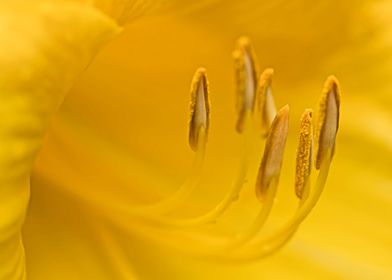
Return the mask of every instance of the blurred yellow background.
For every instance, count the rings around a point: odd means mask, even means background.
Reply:
[[[392,83],[389,76],[392,71],[392,5],[386,1],[206,1],[197,5],[173,4],[145,16],[136,6],[118,18],[124,25],[123,32],[104,47],[74,85],[53,120],[32,174],[32,198],[23,232],[26,251],[28,279],[322,279],[392,279],[392,111]],[[341,121],[337,141],[337,148],[326,189],[317,206],[288,245],[272,256],[250,264],[226,264],[194,259],[169,248],[164,248],[133,232],[122,231],[108,222],[78,198],[101,197],[109,204],[119,202],[128,204],[153,201],[175,189],[189,174],[193,155],[187,144],[189,87],[194,70],[201,65],[207,68],[211,93],[211,123],[206,166],[208,179],[184,208],[183,215],[210,208],[225,192],[238,163],[240,141],[234,130],[235,117],[234,104],[235,86],[231,54],[236,40],[241,35],[250,36],[262,68],[271,67],[275,69],[273,84],[274,96],[279,107],[289,103],[291,110],[289,136],[273,222],[279,225],[295,210],[294,167],[300,115],[305,108],[316,107],[325,78],[332,73],[338,77],[342,91]],[[223,228],[234,229],[259,206],[253,200],[253,187],[248,183],[241,199],[229,211],[223,222]],[[123,216],[123,223],[133,223]],[[250,181],[256,175],[251,172]]]

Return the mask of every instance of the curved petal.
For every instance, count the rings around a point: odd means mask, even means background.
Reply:
[[[389,170],[391,149],[389,113],[391,84],[387,78],[391,68],[390,26],[380,15],[385,10],[366,1],[354,4],[350,1],[321,1],[311,6],[307,1],[282,2],[229,1],[192,14],[152,18],[127,26],[124,36],[113,42],[98,58],[73,90],[54,122],[35,170],[36,195],[25,232],[29,239],[31,265],[35,267],[34,277],[39,280],[42,273],[49,278],[59,273],[87,278],[90,274],[111,275],[120,279],[122,275],[140,274],[140,278],[173,279],[173,274],[182,279],[258,279],[262,278],[281,279],[313,279],[316,274],[322,279],[360,279],[372,275],[382,280],[390,277],[390,240],[392,224],[387,214],[391,212],[389,185],[392,179]],[[243,266],[235,266],[197,261],[157,247],[140,237],[142,244],[129,232],[120,231],[103,224],[94,224],[95,212],[78,201],[76,194],[84,197],[99,196],[111,203],[118,201],[126,203],[151,198],[151,194],[173,190],[177,182],[186,174],[191,155],[186,143],[187,127],[187,93],[191,75],[197,66],[208,67],[211,87],[211,135],[208,148],[212,151],[209,178],[213,181],[193,200],[197,208],[204,208],[218,199],[230,182],[237,156],[233,151],[238,143],[233,133],[233,72],[230,55],[235,38],[243,33],[252,37],[263,67],[274,66],[277,103],[290,102],[295,121],[303,110],[317,100],[324,78],[332,71],[339,77],[343,88],[342,125],[338,139],[338,149],[327,190],[316,211],[286,250],[265,261]],[[293,205],[292,177],[293,167],[286,163],[281,181],[284,187],[276,213],[279,221],[289,215]],[[294,137],[288,140],[287,158],[294,159]],[[51,248],[77,240],[84,246],[63,246],[59,252]],[[80,255],[92,262],[81,265],[73,257]],[[68,204],[74,205],[78,210],[68,216]],[[57,266],[45,267],[46,259],[53,259]],[[360,276],[353,267],[362,267]],[[81,214],[77,220],[69,216]],[[55,194],[47,197],[48,190]],[[52,238],[46,243],[47,235]],[[40,262],[39,255],[45,256]]]
[[[160,14],[170,12],[174,12],[194,10],[203,7],[210,5],[221,0],[202,0],[193,2],[177,0],[49,0],[56,3],[62,2],[67,3],[74,2],[92,6],[100,10],[105,14],[113,19],[118,23],[122,25],[135,20],[136,18]],[[22,4],[26,2],[22,0],[15,0],[17,1],[21,1]],[[42,0],[47,2],[48,0]]]
[[[108,39],[118,32],[118,27],[110,20],[95,10],[84,6],[73,4],[58,5],[44,2],[32,3],[21,5],[17,3],[0,3],[0,80],[0,208],[0,279],[21,279],[25,276],[23,247],[21,237],[21,230],[29,200],[30,186],[29,179],[33,163],[38,152],[52,114],[56,110],[66,94],[79,75],[86,67],[92,58]]]

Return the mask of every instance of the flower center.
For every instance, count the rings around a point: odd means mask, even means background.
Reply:
[[[278,111],[275,106],[271,84],[272,84],[273,69],[267,69],[258,77],[257,60],[249,39],[240,37],[234,53],[237,95],[237,117],[236,130],[243,139],[243,152],[237,173],[223,198],[211,209],[195,217],[183,218],[175,213],[180,213],[183,201],[190,199],[201,183],[204,159],[207,148],[210,118],[210,109],[208,79],[205,68],[197,68],[191,86],[190,119],[189,124],[189,144],[195,155],[193,169],[188,179],[172,194],[153,204],[145,205],[110,205],[112,213],[119,213],[110,217],[116,224],[138,232],[159,243],[199,257],[223,261],[250,261],[270,255],[283,246],[294,234],[303,220],[307,217],[318,201],[326,182],[334,151],[339,119],[340,91],[336,78],[329,76],[323,89],[316,127],[316,136],[313,140],[312,109],[306,109],[301,118],[296,163],[296,175],[294,185],[295,193],[299,201],[297,211],[280,227],[267,234],[263,234],[262,230],[267,222],[274,204],[277,192],[288,132],[289,114],[288,104]],[[262,152],[253,147],[252,143],[265,141],[265,148],[255,181],[255,196],[260,202],[259,212],[246,229],[227,236],[217,236],[203,226],[208,225],[214,228],[216,222],[227,213],[227,209],[238,200],[251,164],[251,155]],[[315,161],[316,172],[311,172],[313,163],[312,155],[314,140],[317,154]],[[126,224],[119,217],[131,217],[132,221]]]

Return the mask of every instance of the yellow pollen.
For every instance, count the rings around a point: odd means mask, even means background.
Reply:
[[[299,142],[297,151],[296,164],[295,187],[295,192],[298,198],[301,199],[305,198],[308,194],[308,188],[306,188],[311,171],[312,154],[313,140],[312,117],[312,109],[306,109],[301,118]]]
[[[318,120],[316,128],[316,160],[315,164],[317,169],[319,169],[321,165],[323,160],[325,160],[328,154],[332,157],[334,153],[335,145],[335,141],[339,123],[340,97],[340,89],[339,84],[335,76],[329,76],[326,81],[323,89],[321,99],[319,105],[319,109]]]
[[[190,114],[189,131],[189,141],[190,147],[194,150],[196,150],[198,146],[200,138],[200,129],[204,129],[205,137],[203,137],[205,142],[208,134],[209,124],[210,105],[209,100],[209,93],[208,82],[206,74],[206,70],[203,68],[199,68],[195,73],[192,80],[190,92],[191,92]]]
[[[289,108],[287,104],[279,111],[272,124],[266,141],[264,153],[261,164],[260,166],[256,184],[256,194],[258,199],[263,202],[269,187],[273,180],[278,181],[282,164],[285,145],[288,132],[288,128]]]
[[[277,112],[272,94],[271,86],[273,69],[266,69],[256,82],[256,61],[249,39],[243,37],[238,40],[234,55],[236,64],[237,90],[237,131],[241,133],[240,137],[243,141],[241,157],[233,164],[239,164],[231,182],[226,187],[225,194],[210,208],[188,215],[183,211],[184,203],[192,203],[192,196],[198,197],[199,187],[207,181],[203,169],[210,118],[210,109],[208,83],[205,68],[199,68],[194,74],[190,90],[191,96],[189,128],[189,143],[194,152],[194,163],[188,179],[170,194],[153,203],[138,205],[130,205],[116,201],[109,203],[105,200],[91,198],[85,199],[84,203],[93,203],[94,209],[102,209],[102,215],[109,213],[107,206],[115,214],[105,218],[113,219],[116,225],[130,229],[161,244],[203,259],[211,258],[220,261],[250,261],[259,259],[270,255],[287,243],[318,202],[326,183],[335,145],[335,140],[339,119],[340,91],[336,78],[330,76],[325,83],[321,99],[319,118],[316,129],[317,151],[316,165],[317,169],[311,174],[313,146],[312,109],[306,109],[301,118],[298,148],[296,162],[295,193],[299,200],[297,209],[289,219],[269,232],[263,231],[273,211],[278,188],[289,124],[289,108],[287,104]],[[247,187],[246,181],[255,180],[256,196],[252,199],[261,201],[259,212],[253,217],[246,220],[247,226],[232,232],[221,231],[219,223],[222,216],[233,214],[227,209],[236,202],[242,203],[241,191]],[[261,121],[263,131],[266,135],[264,152],[261,163],[251,155],[259,155],[260,132],[256,125]],[[253,170],[258,168],[257,178],[248,178]],[[124,222],[124,217],[128,217],[132,222]],[[253,113],[254,108],[258,110],[257,114]],[[310,180],[312,174],[316,180]]]
[[[256,98],[257,102],[257,110],[260,117],[260,123],[262,131],[263,136],[266,136],[271,125],[276,115],[277,111],[272,93],[272,89],[271,87],[274,70],[270,68],[266,68],[261,75],[259,81],[258,89]]]
[[[257,76],[258,74],[256,58],[254,51],[249,39],[246,37],[242,37],[237,40],[237,45],[235,50],[233,54],[235,70],[236,86],[236,101],[237,121],[236,128],[237,132],[242,133],[244,129],[244,121],[247,110],[253,112],[255,100],[255,95],[257,88]]]

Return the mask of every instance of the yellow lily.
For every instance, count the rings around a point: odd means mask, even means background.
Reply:
[[[391,53],[390,4],[381,2],[343,3],[336,1],[313,4],[298,1],[283,3],[260,3],[256,1],[204,1],[193,5],[174,1],[6,1],[0,4],[0,70],[0,144],[0,279],[261,279],[392,279],[390,186],[391,123],[388,73],[392,68]],[[332,72],[339,77],[344,91],[341,122],[336,151],[327,186],[317,206],[287,246],[273,255],[247,260],[252,244],[247,237],[262,238],[285,226],[296,211],[296,196],[307,198],[306,184],[295,178],[295,154],[301,115],[304,108],[316,106],[324,79]],[[280,157],[266,156],[259,170],[262,153],[258,148],[260,136],[250,133],[250,146],[261,152],[250,156],[251,165],[240,197],[211,225],[188,219],[215,209],[232,184],[240,164],[241,137],[252,131],[248,115],[234,108],[235,83],[231,55],[234,41],[242,34],[250,36],[261,67],[274,67],[273,94],[277,105],[290,104],[290,122],[282,172]],[[253,185],[260,186],[257,198],[274,203],[274,209],[260,235],[247,230],[262,205],[255,197]],[[266,147],[280,147],[286,134],[287,110],[282,109],[272,127]],[[196,154],[194,168],[191,163],[195,154],[188,146],[188,87],[193,71],[200,66],[207,67],[209,83],[208,90],[201,70],[193,83],[193,106],[189,141]],[[275,181],[280,170],[279,188],[276,200],[266,200],[274,183],[257,179],[259,174],[270,174]],[[309,150],[305,149],[297,163],[297,174],[306,179]],[[302,118],[301,143],[309,143],[309,110]],[[167,203],[155,204],[174,193],[184,180],[186,191]],[[235,241],[222,251],[222,241],[234,236]],[[273,122],[271,117],[264,117],[264,126]],[[210,116],[200,117],[201,112],[210,112]],[[237,238],[237,232],[249,233]],[[316,129],[317,140],[323,135]],[[297,224],[288,231],[290,237]]]

